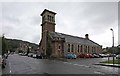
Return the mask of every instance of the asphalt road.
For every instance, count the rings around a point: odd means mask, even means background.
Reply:
[[[107,58],[100,58],[84,59],[68,60],[67,62],[55,60],[41,59],[37,59],[25,56],[21,56],[17,54],[12,54],[14,55],[9,55],[7,60],[7,64],[5,69],[3,69],[3,74],[42,74],[46,73],[51,74],[104,74],[102,75],[107,74],[117,74],[119,73],[119,69],[114,67],[102,66],[98,65],[94,65],[94,63],[98,63],[98,62],[107,60]]]

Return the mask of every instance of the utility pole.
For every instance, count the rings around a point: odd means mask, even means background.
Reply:
[[[114,59],[115,61],[114,56],[114,30],[112,28],[110,29],[112,32],[112,44],[113,56],[113,66],[114,64]]]

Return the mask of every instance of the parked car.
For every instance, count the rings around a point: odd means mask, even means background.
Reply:
[[[2,55],[0,55],[0,65],[4,70],[6,63],[6,58],[2,57]]]
[[[84,58],[91,58],[94,57],[90,54],[86,54],[85,53]]]
[[[103,57],[101,58],[105,57],[109,57],[108,56],[107,54],[99,54],[99,56]]]
[[[97,54],[95,55],[99,55],[100,58],[103,58],[105,56],[102,54]]]
[[[85,58],[89,58],[89,54],[85,54],[84,57]]]
[[[117,56],[116,54],[116,59],[120,59],[120,54],[118,54]]]
[[[116,54],[109,54],[109,57],[116,57]]]
[[[84,58],[85,56],[85,54],[80,54],[76,57],[80,58]]]
[[[101,57],[97,54],[93,54],[94,58],[99,58]]]
[[[8,53],[4,54],[4,58],[7,59],[8,58],[8,54],[6,54]]]
[[[22,55],[22,53],[17,53],[20,55]]]
[[[67,54],[66,53],[65,58],[70,59],[76,59],[77,57],[77,55],[75,54]]]
[[[88,58],[93,58],[95,57],[91,54],[87,54],[88,56]]]
[[[35,58],[37,57],[37,54],[33,54],[32,57]]]
[[[41,59],[43,58],[41,54],[37,54],[36,58]]]
[[[22,56],[27,56],[27,53],[22,53]]]
[[[28,56],[28,57],[32,57],[33,55],[33,53],[29,53]]]

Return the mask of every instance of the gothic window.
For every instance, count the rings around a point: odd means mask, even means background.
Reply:
[[[52,22],[54,22],[53,16],[52,18]]]
[[[61,48],[59,44],[59,50]]]
[[[89,52],[89,45],[88,47],[88,54]]]
[[[50,22],[51,20],[51,15],[50,17]]]
[[[93,54],[94,52],[93,49],[94,50],[92,46],[92,52]]]
[[[87,53],[87,46],[84,46],[84,52]]]
[[[81,46],[81,54],[82,52],[82,44]]]
[[[48,18],[48,22],[50,20],[50,16],[48,15],[47,14]]]
[[[79,44],[78,46],[78,53],[79,51]]]
[[[68,44],[68,52],[70,52],[70,44]]]
[[[74,45],[72,43],[71,52],[75,51],[74,50]]]

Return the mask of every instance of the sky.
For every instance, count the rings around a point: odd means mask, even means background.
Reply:
[[[118,44],[118,3],[116,2],[69,2],[65,1],[67,2],[1,2],[0,5],[0,24],[3,26],[0,26],[1,30],[0,31],[1,36],[4,32],[6,38],[18,39],[31,42],[34,43],[39,44],[39,43],[41,39],[41,19],[42,19],[40,15],[44,9],[48,9],[49,10],[57,13],[55,17],[55,23],[56,23],[55,27],[55,31],[58,32],[81,37],[85,37],[85,34],[89,34],[89,39],[90,39],[103,46],[104,47],[111,47],[112,45],[112,31],[109,29],[111,28],[114,30],[115,44],[116,47]]]

